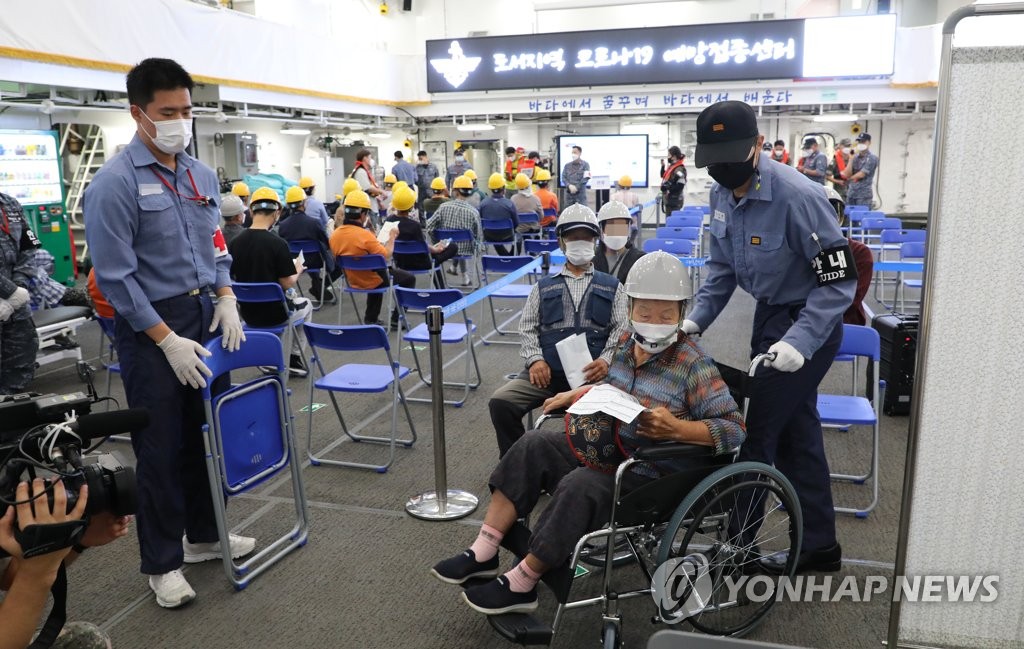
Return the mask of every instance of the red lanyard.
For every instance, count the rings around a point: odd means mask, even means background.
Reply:
[[[169,189],[180,198],[194,202],[200,206],[204,206],[208,205],[211,199],[206,196],[200,195],[190,170],[185,170],[193,190],[193,196],[186,196],[177,191],[175,187],[170,184],[155,168],[151,168],[153,172],[164,186]]]
[[[10,236],[9,222],[5,210],[0,206],[0,216],[2,216],[2,224],[0,224],[0,228],[2,228],[3,232],[9,236]]]

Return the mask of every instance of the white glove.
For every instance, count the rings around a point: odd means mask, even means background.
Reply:
[[[798,370],[803,366],[805,359],[800,352],[791,345],[783,341],[779,341],[771,346],[767,352],[775,354],[774,360],[769,359],[765,359],[764,366],[768,367],[772,367],[781,372],[794,372]]]
[[[28,290],[22,287],[18,287],[6,300],[15,311],[19,309],[30,301],[30,294]]]
[[[241,343],[245,341],[245,337],[237,308],[237,298],[232,295],[218,297],[214,312],[213,319],[209,331],[213,332],[220,328],[222,336],[222,347],[232,352],[237,351]]]
[[[700,327],[694,322],[688,319],[684,319],[682,323],[681,329],[685,335],[692,335],[701,333]]]
[[[11,306],[7,300],[0,299],[0,322],[5,322],[10,319],[13,315],[15,311],[14,307]]]
[[[569,192],[573,194],[577,193],[578,189],[576,185],[572,184],[568,184]]]
[[[180,337],[172,331],[157,345],[165,355],[173,371],[182,385],[189,385],[197,389],[207,385],[203,375],[211,376],[212,372],[202,359],[211,355],[202,345],[190,339]]]

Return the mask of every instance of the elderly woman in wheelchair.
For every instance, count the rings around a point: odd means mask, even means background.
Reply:
[[[774,551],[793,547],[756,538],[768,525],[762,506],[768,494],[748,493],[750,483],[765,485],[787,511],[800,512],[784,478],[760,464],[755,472],[740,470],[707,487],[717,494],[700,494],[684,511],[676,507],[695,486],[717,476],[715,469],[745,467],[730,464],[745,435],[742,416],[714,361],[679,330],[691,284],[684,268],[675,256],[657,251],[638,260],[626,280],[625,291],[630,298],[631,333],[622,339],[605,382],[634,396],[645,409],[631,424],[620,424],[606,415],[568,415],[566,430],[533,430],[517,441],[501,460],[489,479],[492,496],[482,527],[468,549],[435,565],[430,572],[443,582],[464,585],[463,600],[475,610],[488,615],[499,632],[517,643],[549,643],[566,603],[572,570],[588,542],[623,534],[639,563],[650,581],[653,573],[653,534],[676,512],[658,551],[660,562],[701,552],[703,571],[728,565],[733,573],[748,573],[762,544]],[[560,605],[553,628],[542,627],[522,614],[537,609],[537,583],[542,580],[553,588]],[[605,595],[583,604],[603,603],[614,647],[618,637],[617,600],[624,596],[611,591],[610,570],[606,570]],[[591,386],[586,386],[551,398],[544,405],[545,414],[568,407]],[[499,544],[512,549],[522,560],[502,575],[499,569]],[[552,496],[530,532],[521,521],[533,511],[543,492]],[[748,520],[737,522],[727,515],[742,497]],[[799,521],[794,525],[782,524],[782,536],[799,543]],[[662,606],[662,620],[680,621],[680,613]],[[606,569],[613,566],[613,542],[607,542]],[[721,603],[724,583],[711,586]],[[779,537],[779,522],[772,520],[771,533]],[[711,632],[734,633],[732,626]]]

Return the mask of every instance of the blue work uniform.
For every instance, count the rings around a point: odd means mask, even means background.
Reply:
[[[202,430],[205,418],[201,391],[180,384],[164,355],[144,331],[164,321],[177,335],[204,343],[214,335],[208,332],[214,312],[210,291],[231,285],[230,272],[231,258],[226,249],[216,246],[219,215],[218,181],[214,171],[186,153],[177,153],[175,170],[160,164],[136,134],[126,148],[100,168],[84,194],[86,236],[100,289],[115,310],[116,344],[128,405],[149,409],[150,425],[132,435],[138,490],[138,530],[143,574],[161,574],[180,568],[183,561],[182,534],[194,543],[217,542],[218,536],[204,457]],[[229,378],[225,374],[213,387],[225,387]]]
[[[467,171],[474,169],[468,161],[464,160],[461,162],[454,162],[448,166],[445,181],[449,190],[453,190],[453,183],[456,178],[462,175]]]
[[[587,201],[586,194],[586,185],[589,180],[590,170],[589,163],[581,159],[571,161],[563,167],[561,179],[566,191],[566,198],[563,205],[563,209],[573,204],[581,204],[586,205]],[[577,191],[574,194],[568,186],[574,185]]]
[[[822,250],[847,244],[824,193],[812,186],[794,168],[774,163],[766,156],[760,156],[757,172],[746,195],[737,202],[731,191],[716,184],[711,188],[710,258],[707,265],[708,278],[698,292],[690,319],[705,331],[726,306],[737,285],[757,299],[751,340],[752,358],[782,339],[802,354],[806,361],[799,371],[788,373],[769,368],[759,370],[751,390],[746,439],[739,458],[773,464],[793,483],[802,505],[804,529],[803,549],[810,551],[831,547],[836,541],[829,467],[825,458],[820,420],[817,413],[817,387],[831,365],[842,338],[842,315],[852,302],[857,282],[849,281],[819,286],[811,262]]]
[[[316,218],[321,224],[325,232],[330,217],[323,202],[311,195],[305,198],[305,213],[310,216]]]
[[[416,170],[413,165],[403,159],[396,162],[392,169],[392,172],[398,180],[406,182],[411,187],[415,187],[417,176]]]
[[[870,207],[873,196],[873,185],[875,174],[879,161],[878,157],[869,151],[856,154],[850,160],[850,170],[851,177],[861,171],[865,173],[865,177],[860,180],[848,180],[846,205],[866,205]]]
[[[826,181],[827,157],[819,151],[814,151],[804,158],[803,165],[805,170],[812,170],[818,173],[818,175],[804,175],[809,179],[819,184],[824,185]]]

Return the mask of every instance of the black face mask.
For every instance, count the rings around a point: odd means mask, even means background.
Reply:
[[[730,190],[734,190],[744,184],[754,174],[754,165],[752,160],[748,160],[743,162],[733,163],[713,164],[708,166],[708,172],[711,177],[722,186]]]

